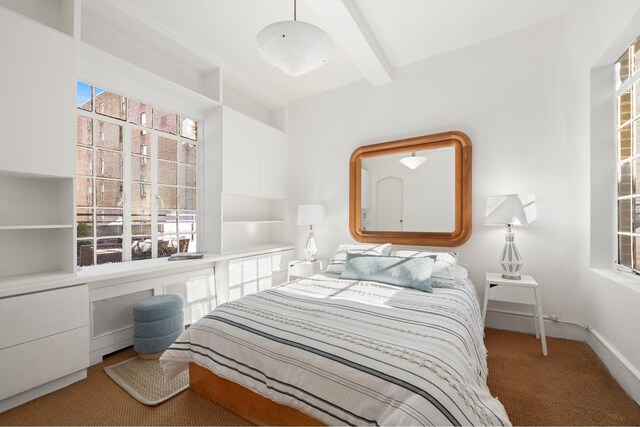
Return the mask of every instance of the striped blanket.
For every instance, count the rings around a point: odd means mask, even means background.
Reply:
[[[221,305],[186,330],[160,359],[165,375],[172,376],[187,368],[189,362],[194,362],[276,402],[293,407],[329,425],[511,425],[501,402],[491,396],[486,384],[487,366],[480,312],[474,287],[468,280],[450,288],[435,289],[433,294],[380,283],[341,280],[327,275],[316,275],[311,278],[298,280]]]

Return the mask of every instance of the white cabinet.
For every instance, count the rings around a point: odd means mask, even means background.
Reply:
[[[32,392],[38,394],[34,389],[86,369],[89,363],[89,346],[88,285],[80,285],[71,287],[8,297],[0,299],[0,376],[0,410],[8,408],[5,400],[24,392]]]
[[[88,325],[88,295],[87,286],[75,286],[66,288],[0,299],[0,325],[6,325],[0,328],[0,349],[35,340]]]
[[[114,283],[110,281],[92,283],[89,292],[89,304],[91,316],[90,326],[90,361],[92,365],[102,361],[103,356],[133,344],[133,305],[137,302],[155,295],[166,294],[176,294],[182,296],[185,302],[184,312],[185,316],[185,325],[193,323],[216,307],[215,283],[213,265],[210,266],[177,273],[167,274],[156,277],[142,278],[135,280],[125,279],[123,283]]]
[[[236,258],[228,261],[228,286],[224,289],[218,289],[218,305],[256,292],[266,290],[285,282],[287,277],[287,271],[289,262],[293,259],[293,249],[288,250],[278,251],[252,256]]]
[[[288,145],[286,135],[278,130],[265,126],[261,131],[259,140],[260,144],[260,197],[264,198],[279,199],[286,199],[288,196],[289,174]]]
[[[10,11],[0,7],[0,27],[4,36],[0,38],[0,56],[2,63],[0,70],[0,91],[2,101],[0,105],[0,133],[2,137],[2,154],[0,158],[0,170],[24,172],[46,175],[73,177],[75,173],[75,139],[76,45],[72,38]]]
[[[265,124],[243,115],[227,107],[223,107],[222,114],[222,159],[222,251],[226,253],[254,249],[260,247],[284,244],[287,239],[286,214],[286,201],[288,196],[289,176],[288,142],[286,134]]]
[[[88,326],[80,328],[8,348],[0,351],[0,361],[2,381],[0,388],[0,409],[2,405],[2,400],[87,368],[88,364]]]
[[[227,193],[253,196],[258,197],[260,193],[260,159],[259,126],[258,122],[228,108],[223,108],[223,192]]]
[[[273,198],[286,199],[288,192],[288,146],[286,134],[265,124],[243,115],[224,106],[222,123],[223,147],[223,193],[266,198]]]

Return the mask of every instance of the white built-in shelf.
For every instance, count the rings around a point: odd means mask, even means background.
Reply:
[[[0,191],[3,201],[0,211],[0,231],[2,238],[7,244],[0,247],[0,287],[18,283],[28,287],[31,280],[39,281],[50,274],[69,274],[75,271],[76,256],[74,224],[74,190],[75,186],[73,178],[37,175],[7,171],[0,171]]]
[[[56,229],[68,229],[73,228],[73,224],[52,224],[50,225],[4,225],[0,226],[0,230],[35,230]]]
[[[223,193],[222,202],[222,252],[227,253],[249,251],[255,248],[286,245],[286,213],[287,201],[283,199],[272,199],[252,196]]]
[[[224,221],[224,224],[271,224],[284,223],[284,220],[256,220],[250,221],[252,220],[248,220],[246,221]]]

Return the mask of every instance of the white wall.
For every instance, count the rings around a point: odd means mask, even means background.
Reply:
[[[362,81],[297,102],[290,106],[290,129],[292,157],[292,208],[301,203],[324,203],[329,220],[315,231],[320,257],[329,257],[340,242],[353,241],[348,232],[348,170],[351,151],[362,145],[449,130],[461,130],[469,135],[473,143],[473,234],[468,242],[457,249],[481,294],[485,272],[498,270],[496,259],[503,242],[503,230],[481,225],[487,196],[494,193],[525,192],[536,193],[540,220],[535,226],[516,229],[516,241],[525,260],[524,273],[534,275],[542,287],[545,314],[590,325],[596,331],[588,341],[596,349],[605,341],[608,352],[627,365],[629,378],[640,371],[640,279],[628,278],[622,285],[592,270],[591,247],[603,247],[608,261],[599,260],[596,266],[611,266],[613,221],[612,184],[602,180],[616,178],[600,165],[612,162],[613,138],[593,148],[596,157],[590,163],[590,132],[601,136],[610,116],[590,128],[591,95],[605,105],[612,90],[591,94],[590,79],[594,67],[614,63],[620,53],[640,32],[640,19],[628,24],[640,7],[637,1],[610,1],[585,0],[566,16],[396,70],[392,84],[373,89]],[[516,330],[522,326],[515,317],[489,314],[488,324]],[[551,327],[551,332],[567,336],[587,337],[577,329]],[[298,248],[304,245],[304,233],[294,228]],[[493,305],[519,312],[517,306]],[[604,225],[594,227],[591,214]]]
[[[615,159],[613,77],[613,64],[630,43],[640,35],[640,4],[636,1],[602,2],[591,0],[582,3],[578,9],[566,17],[566,52],[563,81],[565,86],[565,112],[567,140],[576,158],[571,185],[575,188],[574,197],[576,216],[575,224],[580,245],[575,255],[578,261],[578,276],[580,283],[586,322],[593,330],[589,343],[605,362],[614,375],[636,400],[640,402],[640,277],[613,272],[611,268],[615,257],[615,226],[614,209],[615,187]]]
[[[315,230],[320,257],[329,257],[341,242],[353,241],[348,232],[348,181],[349,159],[353,150],[362,145],[452,130],[460,130],[469,135],[473,145],[473,233],[470,240],[459,249],[462,263],[468,264],[473,281],[480,287],[484,282],[484,272],[499,270],[497,260],[504,241],[504,229],[482,225],[487,196],[494,193],[531,192],[537,195],[540,221],[536,226],[516,229],[516,239],[525,261],[524,272],[534,274],[542,285],[545,301],[545,312],[573,320],[585,321],[580,301],[573,297],[580,292],[573,253],[577,248],[576,235],[571,226],[575,216],[568,201],[572,190],[568,184],[570,152],[563,133],[558,71],[562,50],[558,41],[562,35],[560,22],[553,21],[396,70],[392,84],[373,88],[363,81],[293,103],[289,108],[292,168],[292,208],[301,203],[324,203],[327,211],[327,223]],[[304,247],[304,232],[296,228],[298,247]]]

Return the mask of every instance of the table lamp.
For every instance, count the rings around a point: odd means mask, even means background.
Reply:
[[[324,206],[315,204],[315,205],[298,205],[297,225],[309,226],[309,235],[304,250],[306,258],[306,261],[316,261],[315,256],[317,252],[317,248],[313,234],[313,226],[324,223],[325,217],[325,213]]]
[[[496,195],[490,196],[487,200],[487,205],[484,222],[484,225],[501,225],[506,226],[505,245],[499,257],[499,263],[503,270],[502,277],[507,279],[518,280],[521,278],[520,271],[523,265],[523,260],[514,243],[514,234],[512,228],[515,225],[529,225],[537,221],[537,213],[535,201],[535,196],[532,194],[507,194],[505,195]]]

